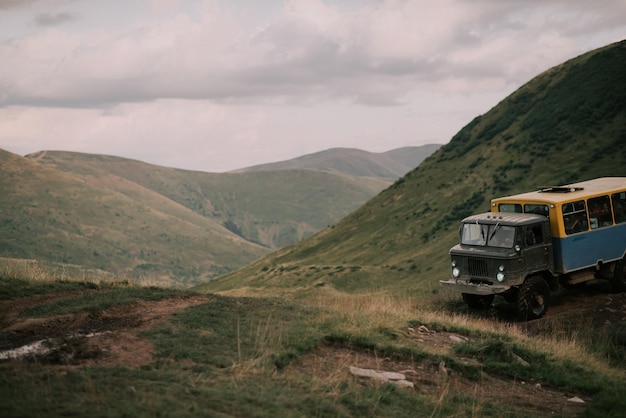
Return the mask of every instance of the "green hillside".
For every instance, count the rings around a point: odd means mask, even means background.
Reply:
[[[222,274],[269,251],[265,248],[240,238],[221,225],[196,213],[191,210],[152,191],[114,177],[104,175],[91,182],[4,151],[0,151],[0,165],[2,172],[0,188],[2,216],[0,220],[0,254],[4,257],[36,260],[60,266],[145,277],[163,285],[184,285],[190,279],[196,280]]]
[[[123,158],[56,151],[44,151],[22,157],[0,150],[0,190],[2,194],[0,228],[0,257],[37,260],[58,268],[139,277],[161,285],[186,286],[219,276],[242,266],[268,253],[273,249],[294,243],[341,219],[392,183],[386,179],[350,176],[345,174],[305,170],[272,171],[256,173],[207,173],[161,167]]]
[[[248,241],[270,248],[278,248],[298,241],[341,219],[391,183],[384,179],[360,177],[306,170],[272,171],[253,173],[210,173],[161,167],[137,161],[117,157],[64,152],[43,152],[29,156],[41,163],[78,176],[89,183],[121,192],[132,198],[136,198],[136,189],[148,190],[221,225]]]
[[[448,250],[456,242],[459,221],[469,214],[488,210],[490,198],[536,189],[540,185],[561,184],[604,176],[626,176],[626,40],[588,53],[542,73],[520,88],[485,114],[478,116],[453,137],[450,142],[397,182],[344,219],[307,240],[280,250],[240,270],[200,287],[209,291],[248,288],[253,292],[291,292],[294,288],[306,290],[321,286],[332,287],[342,291],[386,290],[400,294],[424,295],[438,290],[438,279],[448,278]]]

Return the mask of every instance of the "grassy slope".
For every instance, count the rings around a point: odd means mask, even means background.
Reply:
[[[255,173],[209,173],[160,167],[132,160],[115,157],[64,152],[48,152],[31,156],[43,163],[74,174],[88,181],[134,197],[134,188],[149,190],[161,198],[166,198],[218,224],[223,225],[247,240],[271,248],[281,247],[297,241],[335,222],[355,209],[368,199],[390,184],[388,180],[304,170],[274,171]],[[103,183],[102,178],[110,178],[116,182]]]
[[[458,222],[468,214],[488,210],[490,198],[531,190],[546,184],[561,184],[604,176],[626,176],[626,71],[626,41],[584,55],[549,70],[530,81],[485,114],[474,119],[447,144],[411,172],[337,224],[300,243],[280,250],[233,273],[199,287],[206,291],[234,289],[248,287],[258,292],[291,291],[295,288],[310,289],[319,286],[331,286],[344,291],[383,289],[400,294],[427,295],[438,290],[438,280],[448,277],[448,249],[456,242]]]
[[[160,300],[172,305],[194,296],[190,293],[160,288],[138,288],[128,285],[62,281],[44,282],[16,277],[0,272],[0,304],[9,303],[17,309],[16,316],[0,314],[0,349],[13,348],[9,341],[19,340],[24,344],[45,337],[61,338],[52,330],[60,325],[80,327],[78,331],[119,335],[129,347],[112,347],[126,353],[131,344],[147,340],[150,353],[141,365],[105,365],[110,352],[65,333],[58,353],[12,361],[0,360],[0,413],[4,416],[241,416],[397,417],[414,416],[547,416],[559,411],[559,406],[543,399],[548,390],[560,392],[559,405],[573,395],[585,398],[588,403],[573,410],[585,411],[585,416],[616,416],[625,406],[623,374],[609,364],[598,360],[573,343],[551,344],[526,338],[513,328],[490,322],[472,322],[448,315],[438,319],[408,304],[379,297],[324,298],[308,304],[269,298],[237,298],[209,295],[206,300],[166,317],[141,333],[133,328],[142,325],[141,311],[155,307]],[[416,390],[400,389],[390,384],[378,384],[352,378],[347,368],[368,364],[377,369],[394,366],[396,371],[416,370]],[[451,332],[469,340],[445,352],[406,337],[406,328],[422,326],[444,333]],[[516,396],[510,398],[480,394],[479,388],[492,382],[495,376],[501,380],[494,389]],[[450,384],[435,371],[443,361],[450,372]],[[33,331],[33,336],[5,329],[16,324]],[[524,383],[542,385],[525,398]],[[522,356],[529,363],[526,367],[510,359]]]
[[[88,269],[98,269],[113,272],[129,272],[149,277],[157,283],[179,285],[190,279],[196,280],[221,274],[266,253],[267,249],[242,239],[215,222],[196,213],[145,188],[105,175],[92,182],[86,182],[82,179],[7,152],[0,151],[0,161],[4,181],[0,181],[0,193],[3,197],[0,227],[0,254],[6,256],[75,265]]]

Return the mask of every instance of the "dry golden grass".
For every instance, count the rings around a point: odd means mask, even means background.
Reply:
[[[0,278],[7,279],[21,279],[42,282],[78,282],[99,284],[104,283],[113,284],[117,283],[127,285],[143,287],[158,286],[161,284],[152,278],[140,277],[127,277],[124,275],[114,275],[110,273],[99,270],[86,269],[81,267],[68,264],[55,265],[53,266],[35,260],[0,257]]]
[[[553,356],[587,366],[605,375],[615,377],[626,377],[623,371],[610,365],[608,360],[589,350],[590,345],[589,336],[581,333],[559,334],[554,333],[541,336],[529,336],[523,329],[520,323],[507,322],[489,318],[479,318],[438,310],[428,306],[420,307],[412,297],[399,297],[383,292],[360,294],[349,294],[326,290],[311,299],[301,301],[308,303],[326,313],[326,317],[318,319],[321,321],[333,318],[343,331],[350,334],[364,334],[382,328],[397,329],[400,333],[406,331],[408,323],[437,324],[448,329],[455,329],[466,335],[505,335],[531,350],[539,352],[548,353]]]

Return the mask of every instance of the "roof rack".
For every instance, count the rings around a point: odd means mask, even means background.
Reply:
[[[582,187],[560,186],[540,186],[539,191],[539,192],[548,193],[567,193],[579,191],[584,190],[584,188]]]

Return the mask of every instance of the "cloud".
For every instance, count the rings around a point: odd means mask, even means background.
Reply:
[[[0,10],[3,9],[7,10],[10,9],[17,9],[34,2],[35,0],[0,0]]]
[[[154,0],[150,2],[44,1],[0,1],[0,60],[0,146],[23,152],[52,147],[88,152],[100,152],[201,169],[242,167],[258,158],[273,160],[333,146],[362,146],[382,151],[397,146],[447,140],[462,126],[540,72],[567,59],[622,38],[626,28],[626,8],[621,0],[553,1],[440,0],[436,1],[394,0],[339,2],[300,0],[258,2],[251,0],[237,2]]]
[[[345,14],[319,0],[298,0],[286,3],[282,14],[273,19],[263,30],[251,33],[216,5],[202,9],[199,16],[180,13],[166,20],[150,21],[137,20],[123,31],[99,28],[79,34],[52,28],[2,46],[0,53],[10,71],[0,82],[4,89],[3,105],[63,106],[76,107],[105,105],[117,102],[151,101],[161,98],[181,98],[217,100],[268,97],[310,100],[311,96],[325,99],[346,98],[365,103],[397,104],[407,90],[422,83],[443,82],[469,73],[474,80],[483,76],[494,78],[497,69],[501,78],[519,78],[518,74],[509,77],[506,66],[494,66],[495,60],[513,59],[515,68],[524,68],[515,39],[523,29],[541,22],[514,20],[525,10],[517,8],[504,9],[493,2],[486,2],[479,8],[469,3],[446,0],[434,3],[388,1]],[[70,18],[70,13],[42,14],[38,18],[49,23],[62,23]],[[483,24],[484,20],[492,19],[497,12],[499,24]]]
[[[500,80],[498,85],[516,83],[545,68],[548,55],[554,64],[576,52],[578,44],[563,35],[583,36],[589,30],[597,30],[597,21],[607,19],[606,12],[592,9],[584,2],[572,7],[569,2],[527,3],[510,2],[442,0],[437,2],[384,1],[347,14],[319,0],[294,0],[285,4],[283,11],[260,31],[252,32],[216,4],[196,10],[200,14],[182,13],[160,20],[136,20],[130,27],[119,30],[98,28],[79,34],[51,29],[2,45],[0,53],[9,69],[0,80],[4,92],[1,105],[63,106],[76,107],[107,105],[111,103],[148,101],[164,98],[253,101],[261,97],[286,98],[290,100],[347,99],[370,104],[399,104],[407,91],[435,82],[444,87],[481,85],[480,80]],[[53,24],[65,22],[72,17],[69,13],[40,13],[39,23]],[[581,14],[589,14],[586,19],[573,19]],[[460,78],[467,82],[450,83]]]
[[[36,24],[43,26],[53,26],[61,24],[69,21],[74,20],[74,16],[68,13],[41,13],[36,16],[35,19]]]

